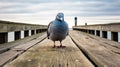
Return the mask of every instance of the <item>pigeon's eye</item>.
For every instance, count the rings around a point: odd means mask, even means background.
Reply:
[[[61,16],[57,16],[58,20],[60,17]]]

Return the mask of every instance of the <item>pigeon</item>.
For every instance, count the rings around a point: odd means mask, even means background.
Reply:
[[[60,41],[60,46],[58,47],[65,47],[63,46],[62,45],[62,40],[64,40],[68,34],[69,32],[68,28],[68,24],[64,21],[64,14],[60,12],[61,13],[58,13],[54,21],[51,21],[48,26],[47,35],[48,39],[51,39],[54,43],[53,49],[54,48],[56,47],[55,42],[56,41]]]

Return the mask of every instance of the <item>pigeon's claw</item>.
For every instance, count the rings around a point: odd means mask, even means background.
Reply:
[[[57,47],[55,46],[54,44],[53,48]]]

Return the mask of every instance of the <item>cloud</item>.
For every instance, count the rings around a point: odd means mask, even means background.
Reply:
[[[0,3],[0,20],[5,20],[16,21],[30,23],[34,23],[32,22],[39,24],[48,24],[52,19],[53,21],[55,17],[58,12],[64,12],[66,20],[67,21],[69,22],[70,26],[74,25],[74,17],[76,16],[81,19],[78,19],[79,22],[83,22],[80,24],[84,24],[86,22],[93,24],[101,22],[103,23],[108,22],[119,22],[120,20],[118,17],[120,17],[120,0],[114,0],[116,1],[110,0],[64,0],[49,0],[28,0],[1,0]]]

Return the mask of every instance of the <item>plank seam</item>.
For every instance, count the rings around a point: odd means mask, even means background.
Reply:
[[[85,51],[82,50],[79,46],[70,35],[69,35],[74,44],[76,45],[86,58],[96,67],[98,67],[98,65],[87,55]]]

